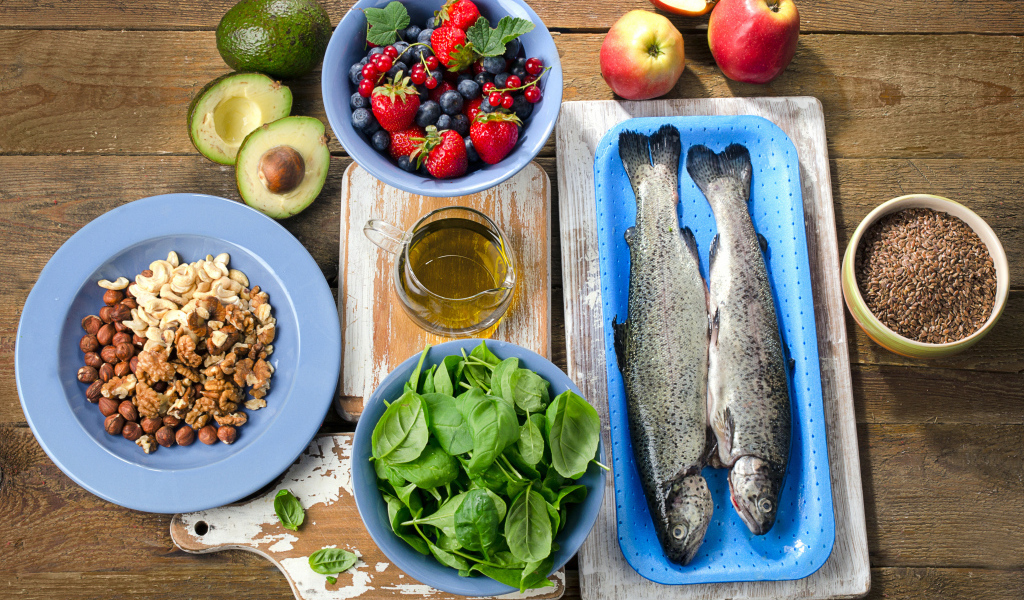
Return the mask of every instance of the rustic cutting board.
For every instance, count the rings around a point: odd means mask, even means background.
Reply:
[[[550,359],[550,181],[544,170],[533,161],[514,176],[493,188],[469,196],[442,198],[415,195],[390,186],[378,180],[354,163],[345,172],[342,183],[338,300],[342,334],[342,363],[338,412],[346,419],[355,421],[362,412],[363,402],[391,370],[407,358],[421,351],[426,344],[439,344],[449,339],[423,331],[408,318],[395,297],[393,278],[393,256],[371,243],[362,231],[369,219],[379,218],[407,230],[423,215],[437,208],[459,205],[474,208],[487,215],[500,227],[510,246],[516,263],[517,283],[512,303],[505,316],[494,330],[485,336],[518,344]]]
[[[799,598],[818,599],[857,597],[868,593],[870,579],[864,510],[847,343],[839,274],[839,260],[823,114],[816,98],[742,98],[632,102],[569,102],[562,105],[556,139],[568,374],[602,415],[604,443],[610,445],[605,364],[605,351],[595,208],[594,157],[597,144],[613,125],[633,117],[696,115],[756,115],[769,119],[785,131],[798,149],[816,320],[837,535],[832,553],[822,568],[802,580],[663,586],[642,578],[626,563],[618,544],[612,476],[608,478],[602,511],[593,530],[579,552],[579,577],[583,599],[636,600],[675,598],[698,600]]]
[[[170,528],[171,538],[182,550],[192,553],[206,553],[230,549],[248,550],[265,557],[280,569],[288,581],[297,600],[340,600],[358,597],[364,600],[414,595],[438,600],[460,598],[422,584],[405,574],[376,547],[359,516],[352,490],[351,456],[353,433],[317,436],[287,472],[257,497],[235,504],[204,511],[174,515]],[[345,549],[358,555],[359,559],[353,567],[338,576],[335,584],[328,583],[325,576],[315,573],[308,565],[308,555],[327,546]],[[281,527],[273,507],[274,496],[282,488],[288,488],[298,499],[306,511],[305,521],[297,533]],[[545,599],[562,597],[565,585],[564,569],[549,577],[555,587],[501,596],[502,599],[526,598]]]

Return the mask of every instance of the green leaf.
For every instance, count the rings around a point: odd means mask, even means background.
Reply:
[[[437,365],[434,365],[426,372],[419,390],[421,394],[435,393],[436,389],[434,383],[434,372],[437,368]]]
[[[543,560],[528,563],[522,570],[520,582],[518,585],[521,593],[529,589],[533,589],[549,587],[553,587],[555,585],[547,578],[552,569],[554,564],[554,558],[550,556]]]
[[[472,565],[471,570],[475,570],[488,577],[511,587],[518,588],[521,580],[521,570],[518,568],[500,568],[480,563]]]
[[[466,30],[467,41],[471,43],[475,52],[482,56],[501,56],[505,51],[505,45],[513,39],[532,30],[535,26],[530,20],[506,16],[501,19],[495,29],[490,28],[487,20],[482,17]]]
[[[483,396],[470,411],[466,420],[473,438],[474,445],[471,458],[466,468],[470,477],[487,469],[509,444],[514,443],[519,435],[518,422],[513,406],[502,399],[492,396]]]
[[[419,457],[426,445],[429,434],[422,398],[413,392],[407,392],[389,406],[374,428],[371,440],[373,455],[376,459],[384,459],[391,465],[412,461]]]
[[[440,548],[449,552],[456,551],[462,548],[461,545],[455,537],[448,536],[442,532],[438,534],[436,545]]]
[[[518,367],[519,359],[515,357],[511,357],[504,360],[496,366],[491,376],[491,394],[505,399],[510,402],[514,402],[510,389],[508,389],[508,382],[511,375]]]
[[[378,478],[386,481],[396,488],[405,485],[407,482],[391,467],[385,464],[383,460],[373,460],[373,465]]]
[[[399,499],[392,496],[387,497],[389,521],[394,532],[397,535],[412,547],[418,552],[425,555],[429,554],[429,550],[424,540],[409,526],[402,524],[412,518],[409,508],[405,505]]]
[[[368,8],[364,10],[368,22],[367,41],[378,46],[385,46],[396,42],[398,30],[407,28],[410,23],[410,18],[407,10],[401,2],[392,1],[384,9],[374,8]]]
[[[499,539],[499,521],[497,509],[490,495],[487,490],[477,489],[469,491],[455,513],[455,524],[456,538],[461,545],[469,550],[483,552],[487,556],[487,550],[493,547]]]
[[[456,479],[459,468],[458,461],[439,446],[436,440],[431,439],[426,446],[419,457],[412,461],[398,464],[392,466],[398,474],[419,487],[427,490],[448,484]]]
[[[515,404],[527,414],[541,412],[548,406],[550,397],[548,391],[550,384],[536,373],[527,369],[517,369],[511,376],[508,384]]]
[[[355,564],[358,557],[354,554],[348,551],[337,548],[323,548],[310,555],[308,561],[310,566],[314,572],[325,575],[329,575],[344,572]]]
[[[462,360],[457,356],[450,356],[445,358],[443,362],[437,366],[433,374],[433,378],[434,392],[454,396],[454,389],[455,381],[453,378],[453,372],[457,365]],[[449,359],[454,359],[453,364],[449,367]]]
[[[326,579],[327,583],[332,584],[332,585],[337,583],[337,578],[333,576],[328,576],[324,579]]]
[[[424,401],[427,405],[429,418],[428,425],[430,431],[437,439],[443,449],[448,453],[452,455],[462,454],[473,449],[473,439],[462,415],[456,405],[456,399],[447,394],[441,393],[423,394]],[[446,372],[445,368],[439,368],[437,372]]]
[[[431,346],[428,344],[421,352],[416,366],[414,370],[410,375],[408,382],[413,391],[418,391],[421,371],[426,355]]]
[[[431,553],[438,561],[447,566],[457,570],[469,570],[470,566],[467,561],[463,558],[447,551],[428,541],[427,543]]]
[[[417,492],[417,485],[414,483],[409,483],[408,485],[400,487],[396,487],[395,491],[399,500],[409,509],[411,515],[415,516],[421,513],[423,507],[421,498]]]
[[[478,361],[467,361],[465,368],[467,377],[470,378],[471,384],[474,379],[482,385],[485,390],[491,389],[491,378],[494,367],[500,364],[501,360],[488,349],[485,342],[481,341],[479,345],[473,349],[469,356],[478,359]]]
[[[577,484],[563,487],[558,493],[554,502],[552,503],[556,509],[560,509],[565,505],[582,502],[586,498],[588,491],[585,485]]]
[[[532,485],[528,485],[511,504],[505,523],[505,536],[510,550],[515,557],[527,563],[541,561],[551,555],[552,545],[552,531],[551,522],[547,509],[548,504],[538,492],[532,489]]]
[[[298,531],[299,526],[303,523],[305,514],[304,510],[296,497],[288,489],[282,489],[276,495],[273,503],[275,511],[283,527],[294,531]]]
[[[552,466],[563,476],[572,479],[578,478],[584,474],[590,461],[595,457],[598,446],[600,433],[600,419],[595,409],[584,399],[571,391],[567,390],[555,398],[547,409],[546,415],[549,431],[549,445],[551,449]]]
[[[560,522],[560,517],[558,509],[550,503],[546,503],[546,509],[551,522],[551,528],[553,532],[557,532],[559,530]]]
[[[417,518],[405,521],[401,525],[428,525],[439,528],[444,534],[454,538],[456,537],[455,526],[455,512],[461,504],[467,493],[461,493],[443,502],[434,513]]]
[[[535,465],[530,464],[522,457],[518,448],[518,444],[512,444],[506,448],[502,454],[520,474],[524,478],[530,480],[541,480],[541,474]]]
[[[518,443],[518,451],[523,460],[531,465],[536,465],[543,457],[545,447],[543,434],[540,428],[532,418],[528,418],[520,428],[520,433]]]

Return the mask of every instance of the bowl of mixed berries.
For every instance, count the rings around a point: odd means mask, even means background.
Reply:
[[[348,13],[334,31],[325,56],[322,75],[323,98],[328,119],[342,146],[358,164],[383,182],[412,193],[433,196],[459,196],[487,189],[514,175],[535,157],[554,129],[561,103],[562,75],[556,48],[550,34],[530,7],[520,0],[361,0]]]

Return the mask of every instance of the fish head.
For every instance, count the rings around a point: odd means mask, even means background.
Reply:
[[[681,478],[673,483],[666,500],[666,514],[667,526],[661,543],[670,561],[684,565],[690,562],[700,547],[711,519],[714,504],[705,479],[697,472]]]
[[[754,535],[763,535],[771,529],[775,522],[781,489],[782,473],[778,473],[769,462],[755,456],[744,456],[736,460],[729,474],[729,480],[732,502],[738,514]]]

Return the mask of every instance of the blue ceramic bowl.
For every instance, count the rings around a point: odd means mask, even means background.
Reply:
[[[487,17],[493,27],[505,15],[532,20],[536,28],[519,38],[526,56],[536,56],[551,68],[543,76],[540,85],[544,95],[525,125],[512,152],[498,164],[477,163],[480,167],[459,178],[448,180],[438,180],[403,171],[387,157],[374,150],[366,137],[354,129],[351,122],[350,96],[357,90],[349,79],[349,68],[365,55],[366,19],[362,9],[386,6],[390,0],[360,0],[345,16],[335,30],[326,51],[322,69],[322,92],[326,113],[332,129],[345,150],[358,164],[380,180],[394,187],[416,194],[442,197],[468,195],[490,188],[507,179],[525,167],[538,153],[553,131],[561,104],[563,79],[558,53],[552,37],[535,12],[522,0],[475,0],[482,16]],[[413,24],[421,25],[443,5],[443,0],[404,0]]]
[[[418,363],[419,353],[405,361],[388,375],[370,397],[357,425],[353,444],[352,473],[354,495],[361,518],[374,541],[384,554],[408,575],[434,588],[454,594],[477,597],[504,594],[517,590],[484,576],[460,577],[456,570],[443,565],[430,556],[421,555],[392,532],[386,503],[377,487],[375,471],[371,463],[371,438],[374,427],[386,408],[383,402],[394,400],[402,394],[403,386]],[[588,486],[588,493],[584,502],[571,508],[564,529],[554,538],[560,549],[554,553],[554,571],[562,567],[578,550],[594,525],[601,505],[605,486],[605,472],[592,463],[578,483]],[[531,369],[550,382],[552,398],[568,389],[579,394],[579,390],[563,371],[548,360],[533,352],[514,344],[493,340],[486,340],[488,348],[499,358],[518,357],[521,367]],[[432,347],[424,361],[424,370],[463,349],[468,353],[480,343],[480,339],[468,339],[448,342]],[[598,448],[598,459],[604,462],[604,444]]]

